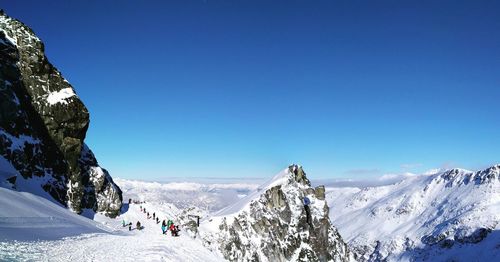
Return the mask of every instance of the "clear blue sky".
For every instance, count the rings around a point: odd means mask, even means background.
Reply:
[[[422,172],[431,168],[454,166],[474,169],[500,162],[500,1],[315,1],[191,0],[169,1],[0,1],[0,5],[10,15],[28,24],[44,41],[48,58],[73,85],[91,113],[91,125],[86,139],[100,162],[114,177],[167,180],[172,177],[268,177],[293,162],[301,163],[312,177],[372,177],[387,173]]]

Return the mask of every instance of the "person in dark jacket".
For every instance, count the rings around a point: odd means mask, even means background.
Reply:
[[[161,226],[163,233],[164,235],[168,229],[167,224],[165,220],[162,221],[162,226]]]
[[[136,226],[137,229],[140,230],[142,229],[141,224],[139,221],[137,221]]]
[[[312,220],[310,210],[310,206],[309,208],[310,202],[310,200],[306,195],[303,199],[304,208],[306,212],[307,223],[312,227]]]

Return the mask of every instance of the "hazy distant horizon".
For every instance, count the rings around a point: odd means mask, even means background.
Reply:
[[[310,179],[312,186],[324,185],[326,187],[358,187],[358,188],[379,186],[390,185],[411,177],[440,173],[453,168],[458,168],[473,171],[473,172],[485,169],[498,164],[492,164],[492,165],[474,169],[469,169],[461,167],[439,168],[431,169],[423,173],[389,173],[378,176],[357,178],[341,177],[317,177],[306,172],[309,179]],[[212,184],[227,184],[260,185],[271,179],[275,174],[265,177],[243,177],[239,176],[231,177],[178,177],[170,177],[142,179],[138,178],[123,178],[117,175],[116,178],[125,180],[165,184],[174,183],[190,183],[211,185]]]

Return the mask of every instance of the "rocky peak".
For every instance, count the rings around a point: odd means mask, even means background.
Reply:
[[[90,168],[89,163],[97,168],[97,161],[82,160],[82,155],[88,152],[84,145],[84,140],[89,124],[89,113],[71,85],[48,60],[44,52],[44,44],[27,25],[0,12],[0,124],[0,154],[10,161],[24,179],[36,177],[44,178],[41,186],[57,200],[78,213],[87,208],[101,210],[93,199],[97,199],[100,193],[89,189],[89,176],[97,174],[89,172]],[[121,193],[109,176],[105,175],[101,177],[111,185],[106,193],[109,201],[114,203],[107,208],[119,208],[121,204]],[[108,210],[114,215],[118,210]],[[91,194],[98,194],[90,198]]]
[[[500,182],[500,165],[496,165],[486,169],[475,172],[457,168],[448,170],[441,173],[437,174],[432,181],[435,183],[445,182],[449,186],[455,186],[466,185],[472,182],[477,185],[487,184],[496,182]]]
[[[272,180],[261,186],[259,190],[244,198],[234,205],[222,210],[213,217],[202,224],[199,232],[205,244],[210,248],[220,251],[227,260],[235,261],[349,261],[352,257],[346,245],[339,234],[336,228],[332,226],[328,214],[329,209],[324,197],[324,187],[312,188],[301,166],[292,165],[276,176]],[[304,197],[310,198],[310,221],[303,203]]]
[[[306,185],[310,186],[310,181],[307,179],[306,174],[300,165],[293,164],[288,167],[289,173],[294,174],[295,178],[295,181],[304,185]]]

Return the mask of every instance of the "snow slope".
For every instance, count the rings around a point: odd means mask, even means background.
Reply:
[[[4,158],[0,155],[0,181],[5,181],[0,184],[0,241],[7,240],[43,240],[59,238],[74,235],[76,231],[80,234],[87,233],[105,232],[107,229],[101,225],[101,224],[71,212],[58,203],[46,192],[38,186],[43,177],[38,177],[33,179],[27,180],[18,175],[14,167]],[[6,181],[6,178],[17,176],[16,189],[14,190],[11,184]]]
[[[74,235],[76,231],[80,234],[86,233],[105,232],[107,229],[99,223],[73,213],[57,204],[42,197],[25,192],[18,192],[10,189],[0,188],[0,241],[5,240],[46,240],[64,237]]]
[[[61,205],[46,198],[29,192],[20,192],[12,188],[9,183],[0,184],[0,261],[224,261],[221,257],[211,252],[202,245],[201,241],[190,237],[183,230],[178,238],[162,234],[160,226],[151,219],[146,219],[146,214],[140,211],[140,206],[144,206],[148,212],[154,213],[162,219],[173,219],[175,223],[179,223],[178,218],[181,211],[174,206],[160,203],[154,201],[143,204],[124,204],[122,215],[113,219],[100,214],[95,215],[94,220],[75,214]],[[1,178],[12,176],[16,172],[5,159],[0,158],[0,174]],[[120,225],[122,220],[133,223],[134,230],[130,231]],[[135,230],[135,224],[138,220],[143,224],[144,230]],[[30,186],[27,180],[24,186]]]
[[[146,219],[146,215],[139,210],[139,205],[131,205],[128,210],[121,218],[111,219],[100,215],[95,219],[104,225],[106,225],[108,233],[86,233],[77,228],[72,229],[75,236],[58,239],[39,241],[0,241],[0,261],[10,260],[21,261],[35,260],[40,261],[166,261],[225,261],[202,246],[200,241],[182,234],[178,237],[173,237],[169,235],[162,235],[160,226],[151,219]],[[133,222],[133,230],[129,232],[127,227],[122,228],[120,219]],[[145,228],[140,231],[135,229],[136,221],[141,221]],[[163,219],[169,217],[161,212],[157,211]],[[53,230],[58,230],[62,228],[47,228],[46,231]],[[146,205],[146,209],[154,210],[154,207]]]
[[[33,201],[32,196],[25,199],[33,206],[21,205],[18,210],[7,213],[9,217],[7,224],[3,219],[6,212],[1,213],[0,224],[0,234],[2,238],[0,242],[0,261],[116,261],[224,261],[220,257],[206,249],[199,240],[193,239],[182,232],[179,237],[173,237],[169,235],[162,235],[160,226],[151,219],[146,219],[146,214],[140,212],[139,205],[124,205],[127,211],[119,217],[112,219],[98,214],[94,221],[74,214],[68,210],[57,206],[47,210],[40,216],[51,215],[54,219],[44,219],[34,224],[22,219],[25,214],[21,212],[27,208],[32,209],[35,214],[54,204],[50,201],[44,206],[39,206],[40,202]],[[150,204],[144,204],[147,210],[155,211],[162,219],[175,218],[174,213],[161,211],[161,208]],[[3,200],[5,195],[19,203],[21,198],[16,195],[6,195],[6,191],[14,191],[0,188],[0,196]],[[127,227],[123,228],[120,223],[122,219],[133,222],[133,230],[129,232]],[[35,240],[30,233],[34,228],[38,236],[42,236],[39,241],[25,241],[29,240]],[[139,231],[134,228],[137,221],[141,221],[145,229]],[[60,232],[71,236],[62,238]],[[13,219],[18,221],[15,223],[11,223]]]
[[[327,188],[327,195],[332,223],[338,227],[340,233],[358,255],[359,260],[375,261],[385,259],[392,261],[407,260],[421,260],[430,259],[437,261],[445,260],[464,261],[500,261],[500,166],[496,166],[477,172],[455,169],[440,173],[410,177],[396,184],[385,186],[362,188]]]

